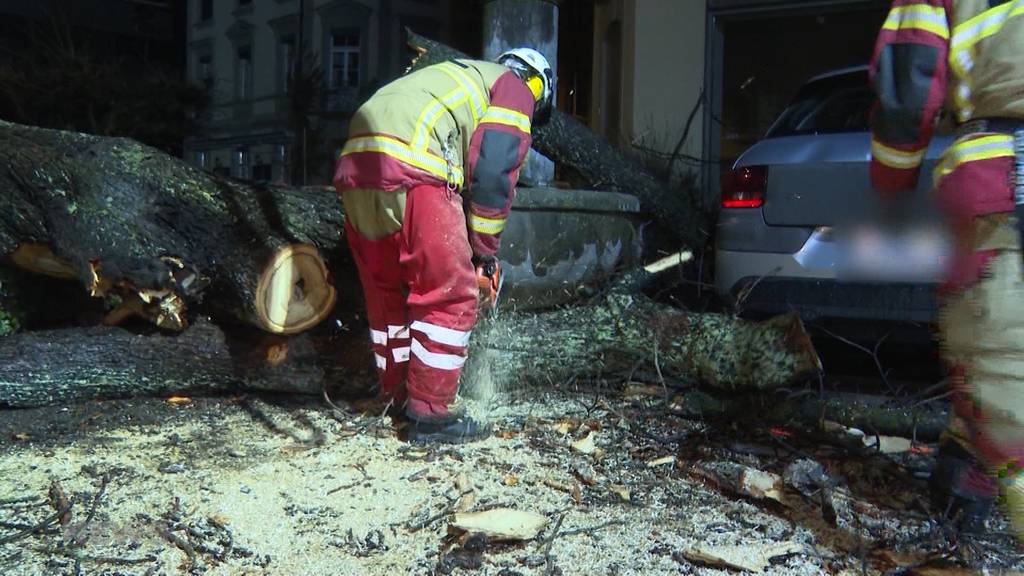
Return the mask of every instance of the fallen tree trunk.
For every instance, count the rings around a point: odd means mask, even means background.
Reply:
[[[617,148],[565,113],[555,110],[549,123],[534,130],[532,147],[538,152],[555,161],[571,168],[586,180],[592,189],[629,193],[639,197],[645,209],[686,247],[697,249],[703,246],[708,233],[707,224],[697,205],[694,196],[666,186],[635,161],[624,156]],[[409,70],[413,70],[456,58],[471,58],[465,54],[441,43],[421,36],[407,29],[408,44],[419,54]]]
[[[216,326],[200,321],[179,334],[138,335],[118,327],[95,327],[23,332],[0,338],[0,407],[29,407],[99,398],[220,393],[241,390],[265,390],[309,394],[334,386],[369,367],[369,350],[361,336],[342,342],[327,343],[327,336],[308,333],[291,338],[248,340],[227,336]],[[816,368],[817,357],[804,343],[798,318],[789,316],[757,324],[711,315],[688,315],[637,296],[630,301],[617,297],[577,309],[537,314],[510,315],[486,326],[476,338],[466,386],[477,386],[482,362],[491,378],[508,387],[531,381],[559,381],[634,362],[638,356],[657,354],[661,369],[668,377],[700,379],[715,387],[764,389],[784,384]],[[593,317],[586,324],[578,321],[580,314]],[[720,347],[726,338],[734,348]]]
[[[260,187],[214,177],[154,149],[124,138],[105,138],[0,122],[0,152],[6,167],[0,173],[0,251],[15,266],[56,277],[76,280],[95,296],[111,297],[126,307],[111,316],[113,322],[131,314],[142,314],[161,327],[180,330],[186,325],[185,308],[205,298],[216,312],[224,312],[269,332],[286,334],[302,331],[322,320],[332,309],[335,295],[320,250],[335,251],[342,233],[341,204],[333,190]]]
[[[23,332],[0,339],[0,407],[33,407],[86,400],[150,396],[196,395],[258,390],[317,395],[327,380],[336,377],[340,365],[352,359],[341,354],[324,354],[314,341],[304,334],[288,339],[267,335],[241,338],[230,336],[210,322],[199,320],[182,332],[140,335],[118,327],[99,326]]]
[[[504,313],[480,322],[474,334],[462,385],[469,388],[518,386],[530,382],[561,382],[573,377],[625,370],[646,358],[666,377],[695,381],[719,390],[764,390],[778,387],[820,370],[820,362],[798,316],[788,315],[758,323],[716,314],[694,314],[652,301],[638,291],[655,275],[651,267],[625,274],[605,294],[581,305],[542,313]],[[117,328],[93,328],[19,333],[0,339],[0,406],[23,407],[85,399],[161,394],[190,394],[252,389],[312,394],[333,387],[370,368],[370,353],[363,330],[331,331],[328,326],[292,338],[256,339],[225,334],[204,322],[176,335],[138,336]]]

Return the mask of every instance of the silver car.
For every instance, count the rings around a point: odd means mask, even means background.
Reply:
[[[832,72],[809,80],[767,132],[765,138],[743,153],[722,181],[721,206],[715,240],[717,292],[746,314],[767,314],[796,310],[806,319],[853,319],[928,322],[935,311],[934,288],[942,276],[949,242],[929,193],[932,168],[951,138],[936,135],[927,153],[918,188],[907,199],[915,218],[898,226],[886,226],[881,194],[872,189],[869,178],[870,140],[867,117],[874,101],[866,66]]]

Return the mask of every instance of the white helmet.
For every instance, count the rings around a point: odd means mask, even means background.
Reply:
[[[506,51],[498,56],[497,62],[511,69],[530,87],[535,99],[534,124],[539,126],[549,119],[553,105],[553,89],[554,79],[552,70],[548,61],[539,51],[524,46]]]

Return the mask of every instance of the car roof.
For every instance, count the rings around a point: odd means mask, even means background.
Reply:
[[[860,66],[855,66],[832,70],[813,77],[806,81],[805,84],[807,84],[839,76],[848,75],[867,72],[869,69],[869,65],[858,65]]]

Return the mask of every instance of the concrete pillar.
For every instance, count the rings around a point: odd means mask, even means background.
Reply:
[[[509,48],[529,47],[539,51],[547,58],[557,79],[558,27],[558,2],[551,0],[486,0],[483,13],[483,56],[490,61]],[[552,161],[531,150],[524,166],[520,173],[520,184],[528,186],[542,186],[552,182],[554,175],[554,165]]]

